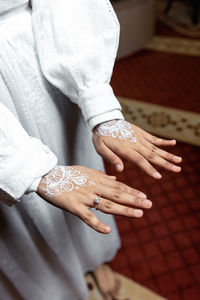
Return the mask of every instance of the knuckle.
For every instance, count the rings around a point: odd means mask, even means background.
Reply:
[[[133,209],[132,209],[128,207],[124,208],[125,215],[128,216],[133,216],[133,211],[134,213]]]
[[[113,164],[117,163],[117,159],[115,155],[111,155],[110,158],[110,162]]]
[[[122,184],[121,183],[119,190],[121,191],[119,192],[125,193],[129,191],[128,187],[126,185]]]
[[[167,162],[165,162],[165,166],[166,168],[170,168],[170,170],[173,166],[171,163]]]
[[[139,198],[135,198],[134,203],[135,206],[140,206],[142,202],[141,201]]]
[[[93,229],[98,230],[100,229],[100,221],[96,221],[98,222],[93,222],[91,225]]]
[[[137,163],[140,164],[144,164],[145,162],[145,158],[141,156],[138,156],[137,159]]]
[[[173,159],[173,155],[169,153],[167,153],[166,158],[169,160]]]
[[[115,186],[117,191],[125,189],[124,188],[124,184],[120,182],[116,182],[116,186]]]
[[[157,146],[151,145],[151,150],[152,152],[156,152],[157,148],[155,147]]]
[[[147,157],[148,161],[153,161],[155,159],[155,155],[152,153],[148,154]]]
[[[114,191],[113,196],[113,200],[117,202],[121,199],[122,192],[118,189]]]
[[[104,209],[109,211],[110,210],[111,210],[113,206],[113,202],[109,201],[110,200],[105,200],[103,203]]]
[[[154,142],[157,143],[162,144],[163,143],[163,139],[155,137],[154,138]]]
[[[93,215],[90,211],[87,211],[83,217],[83,219],[86,223],[90,223],[92,221]]]

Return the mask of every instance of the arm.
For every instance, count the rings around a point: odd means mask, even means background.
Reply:
[[[125,158],[137,164],[147,173],[157,179],[162,177],[151,164],[156,164],[174,172],[178,172],[182,169],[174,164],[181,162],[181,158],[159,149],[160,148],[155,146],[173,146],[177,142],[158,139],[130,123],[131,128],[136,136],[136,143],[129,143],[129,140],[117,139],[113,139],[112,136],[100,136],[96,134],[96,126],[107,121],[123,119],[121,112],[121,107],[118,101],[114,95],[110,84],[110,80],[118,46],[119,32],[119,25],[114,12],[108,0],[59,0],[55,1],[51,0],[32,0],[33,8],[33,25],[39,56],[41,67],[46,78],[80,107],[86,122],[90,125],[91,129],[95,128],[93,136],[93,142],[97,152],[114,166],[117,171],[122,171],[124,167],[122,159]]]
[[[101,198],[98,209],[105,213],[140,218],[143,214],[143,209],[150,209],[152,202],[146,199],[146,195],[119,182],[114,177],[106,175],[102,172],[79,166],[65,167],[67,166],[56,166],[57,160],[54,154],[44,145],[38,140],[29,136],[18,121],[4,105],[0,104],[0,200],[9,206],[17,203],[22,195],[27,192],[36,192],[45,200],[55,206],[68,211],[76,215],[80,218],[87,224],[99,232],[105,234],[110,232],[111,228],[98,219],[89,209],[95,206],[93,202],[100,194]]]
[[[109,1],[105,0],[60,0],[56,1],[50,0],[32,0],[32,18],[34,31],[41,67],[46,78],[55,86],[59,89],[81,108],[84,117],[92,129],[98,124],[111,119],[123,119],[121,112],[121,106],[116,98],[110,85],[110,80],[118,46],[119,34],[119,25],[117,19]]]
[[[4,191],[0,197],[0,200],[9,205],[17,203],[22,195],[27,192],[28,193],[36,190],[42,176],[49,172],[57,163],[57,157],[50,151],[48,147],[43,144],[37,139],[29,136],[18,121],[6,107],[0,103],[0,189]],[[4,196],[6,192],[9,196],[8,197]]]

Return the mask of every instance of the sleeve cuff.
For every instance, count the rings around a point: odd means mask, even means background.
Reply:
[[[77,102],[81,110],[83,115],[86,122],[88,122],[91,128],[98,124],[98,120],[99,116],[108,114],[113,112],[114,111],[118,111],[117,116],[118,119],[119,114],[122,109],[120,104],[113,92],[112,87],[108,84],[106,83],[101,85],[90,88],[84,89],[86,90],[80,94],[82,95],[79,95],[79,99]],[[120,113],[120,118],[123,118],[121,114]],[[111,119],[115,119],[115,117]]]
[[[35,179],[28,189],[27,189],[25,193],[28,194],[32,192],[37,192],[38,187],[42,178],[42,176],[40,177]]]
[[[15,203],[20,201],[18,200],[23,194],[38,190],[37,189],[38,182],[43,175],[47,174],[50,170],[56,166],[57,162],[57,158],[53,152],[39,140],[35,138],[29,137],[24,144],[22,148],[17,151],[7,166],[2,172],[0,170],[0,176],[4,176],[4,181],[0,184],[0,188],[10,195],[15,201]],[[10,200],[8,204],[4,198],[4,203],[10,205]]]
[[[109,112],[108,112],[101,115],[99,115],[89,120],[88,123],[92,131],[94,128],[94,127],[104,122],[116,119],[122,119],[123,121],[124,117],[120,110],[114,110]]]

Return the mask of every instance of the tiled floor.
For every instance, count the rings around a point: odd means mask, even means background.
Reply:
[[[200,149],[186,144],[178,143],[173,152],[183,157],[182,174],[174,174],[162,171],[163,177],[161,181],[151,179],[135,166],[130,163],[126,163],[126,171],[117,177],[130,185],[145,192],[154,204],[152,209],[146,212],[143,218],[139,220],[117,217],[117,221],[122,240],[122,247],[112,264],[113,269],[131,278],[171,300],[200,300]],[[200,69],[200,58],[194,58],[146,51],[137,55],[118,62],[115,69],[112,83],[117,95],[135,98],[164,105],[200,112],[200,83],[199,79]]]

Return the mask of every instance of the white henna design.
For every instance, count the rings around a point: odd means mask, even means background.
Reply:
[[[95,183],[94,182],[89,180],[89,177],[85,174],[83,174],[78,170],[72,167],[69,167],[57,166],[46,175],[42,180],[46,187],[42,189],[46,191],[45,195],[50,197],[57,196],[64,192],[69,192],[74,190],[75,189],[79,189],[79,187],[95,185]]]
[[[99,125],[96,131],[96,134],[100,136],[110,136],[114,138],[124,139],[125,140],[129,140],[133,143],[137,142],[136,141],[136,137],[132,134],[134,134],[134,131],[129,123],[123,120],[111,120],[113,121],[108,121],[103,123]]]

